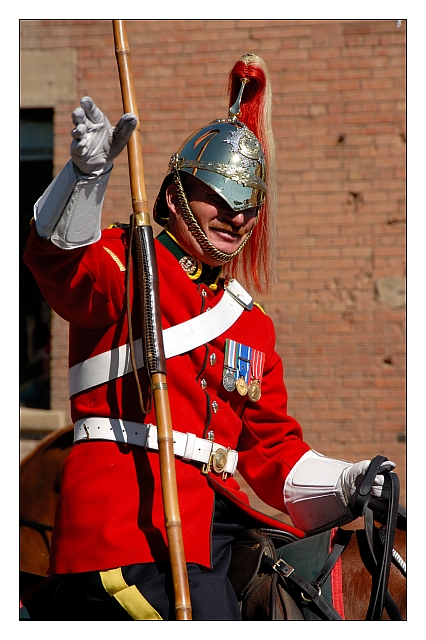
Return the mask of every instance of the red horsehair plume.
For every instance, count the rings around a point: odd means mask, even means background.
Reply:
[[[268,70],[265,63],[260,57],[250,53],[239,59],[230,72],[228,84],[229,104],[231,108],[237,100],[243,80],[248,80],[245,84],[241,99],[240,108],[237,118],[247,126],[257,137],[265,154],[267,175],[266,182],[268,187],[266,200],[262,206],[259,215],[259,221],[253,232],[246,250],[241,253],[234,261],[233,270],[235,275],[241,265],[246,282],[252,280],[256,290],[261,293],[265,292],[269,289],[269,284],[275,280],[275,242],[276,183],[275,178],[275,157],[274,140],[271,122],[272,91]]]

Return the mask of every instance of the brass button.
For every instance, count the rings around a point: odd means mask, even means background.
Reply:
[[[212,406],[213,412],[216,413],[218,412],[219,408],[218,403],[215,401],[213,401]]]
[[[204,389],[208,388],[207,387],[207,381],[204,379],[202,379],[201,382],[201,387]]]
[[[209,362],[210,360],[210,365],[213,366],[215,365],[217,360],[215,352],[210,355]]]

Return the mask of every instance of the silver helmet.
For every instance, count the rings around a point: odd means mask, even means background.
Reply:
[[[260,143],[255,135],[238,117],[243,91],[246,83],[242,82],[240,91],[236,102],[230,109],[228,118],[215,120],[204,126],[191,135],[171,158],[169,164],[169,173],[164,182],[154,206],[154,219],[164,227],[168,219],[168,210],[165,203],[164,192],[170,182],[170,176],[183,171],[196,177],[219,194],[234,211],[240,211],[250,208],[262,206],[267,192],[265,156]]]
[[[274,252],[272,232],[276,207],[274,144],[271,123],[271,87],[267,67],[262,59],[251,53],[239,59],[230,72],[228,80],[229,110],[227,118],[215,120],[202,127],[190,136],[170,159],[168,173],[164,180],[154,206],[154,220],[164,227],[170,218],[165,193],[172,181],[176,187],[183,216],[190,232],[207,254],[224,263],[230,262],[231,275],[241,272],[247,283],[250,279],[258,292],[268,289]],[[256,207],[256,223],[237,250],[231,254],[220,252],[207,238],[191,210],[183,184],[185,174],[195,177],[221,196],[229,207],[236,212]],[[250,238],[249,251],[241,251]]]

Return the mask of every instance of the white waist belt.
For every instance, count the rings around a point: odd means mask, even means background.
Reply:
[[[158,451],[157,429],[156,425],[138,423],[119,419],[90,417],[85,419],[81,419],[74,424],[74,443],[84,440],[106,440],[136,445]],[[212,468],[218,473],[222,473],[224,480],[228,474],[233,475],[236,469],[238,460],[238,453],[210,440],[199,438],[190,433],[183,433],[172,430],[174,454],[185,460],[203,463],[203,472],[207,474]]]
[[[163,337],[165,356],[169,358],[189,351],[209,342],[223,333],[234,324],[244,310],[252,308],[252,298],[236,280],[232,279],[227,282],[225,291],[219,303],[210,310],[187,321],[164,330]],[[70,397],[87,389],[120,377],[132,371],[129,343],[117,348],[101,353],[73,366],[69,370],[69,391]],[[134,343],[136,363],[137,368],[144,367],[142,340],[138,339]]]

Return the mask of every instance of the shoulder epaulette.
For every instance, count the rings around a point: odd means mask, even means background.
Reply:
[[[109,226],[108,229],[118,228],[123,229],[127,229],[131,226],[130,225],[129,223],[125,223],[115,222]]]

